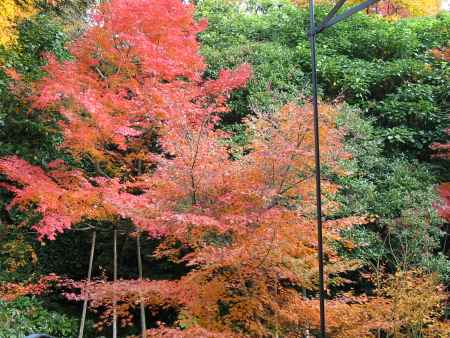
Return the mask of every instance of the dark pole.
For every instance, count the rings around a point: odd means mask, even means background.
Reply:
[[[118,266],[117,241],[118,232],[116,224],[113,227],[113,284],[113,297],[112,301],[113,305],[113,335],[112,333],[113,338],[117,338],[118,331],[117,320],[117,302],[115,289],[116,287]]]
[[[313,112],[315,148],[315,163],[316,185],[316,203],[318,247],[319,275],[320,308],[320,337],[325,338],[326,333],[325,318],[325,301],[324,278],[324,266],[322,222],[321,180],[320,157],[319,121],[318,103],[317,80],[316,42],[316,40],[315,8],[314,10],[315,0],[310,0],[310,30],[311,60],[312,74],[313,108]]]
[[[315,16],[315,0],[310,0],[310,28],[308,36],[310,40],[311,52],[312,83],[313,101],[313,114],[315,146],[316,199],[317,215],[318,256],[319,266],[319,281],[320,303],[320,338],[326,338],[325,311],[325,299],[324,276],[323,232],[322,221],[321,179],[320,160],[319,118],[318,103],[317,76],[317,69],[316,36],[328,28],[360,11],[368,8],[381,0],[367,0],[355,6],[348,9],[341,14],[337,13],[347,0],[338,0],[329,13],[322,22],[316,25]]]
[[[140,289],[139,294],[140,308],[141,328],[142,334],[142,338],[146,338],[147,336],[145,309],[145,306],[142,295],[142,291]],[[139,280],[142,284],[143,278],[143,268],[142,263],[141,246],[140,239],[141,235],[141,231],[139,229],[137,235],[136,241],[137,239],[137,252],[138,268]]]

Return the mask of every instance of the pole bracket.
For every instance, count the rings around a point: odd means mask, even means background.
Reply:
[[[339,0],[322,22],[316,26],[315,25],[314,34],[317,34],[322,32],[328,28],[331,27],[356,13],[363,10],[376,3],[381,0],[367,0],[360,4],[350,8],[343,13],[338,15],[337,13],[346,2],[348,0]],[[308,37],[313,36],[312,31],[308,31]]]

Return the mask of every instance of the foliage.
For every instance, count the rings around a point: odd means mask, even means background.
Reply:
[[[54,121],[44,123],[38,119],[39,113],[31,108],[26,100],[10,90],[11,79],[7,75],[5,71],[13,67],[20,73],[23,81],[36,80],[44,74],[40,68],[45,62],[42,57],[42,53],[51,51],[60,58],[67,58],[68,54],[64,47],[68,37],[61,31],[61,27],[50,16],[40,15],[18,26],[19,32],[16,46],[0,51],[0,59],[4,66],[0,71],[0,93],[2,97],[0,104],[0,122],[2,126],[0,133],[1,155],[16,154],[35,162],[49,162],[59,155],[54,146],[60,142],[60,136],[52,132]]]
[[[348,130],[346,145],[353,158],[347,165],[350,175],[337,180],[342,187],[339,199],[343,205],[342,214],[368,214],[372,221],[367,225],[354,227],[347,235],[358,244],[349,257],[360,259],[376,271],[385,264],[394,271],[399,265],[437,271],[444,280],[449,279],[449,262],[440,249],[445,237],[442,223],[432,209],[436,202],[434,167],[409,159],[418,156],[422,159],[429,159],[432,154],[429,146],[438,140],[447,139],[443,131],[448,125],[448,63],[436,60],[428,50],[448,45],[448,14],[432,18],[416,18],[389,22],[377,17],[360,14],[349,18],[318,37],[319,54],[319,83],[323,94],[330,99],[346,100],[354,106],[360,107],[371,122],[366,122],[353,112],[347,112],[342,126]],[[204,1],[198,11],[209,18],[209,27],[201,36],[204,44],[203,51],[213,69],[222,65],[232,66],[244,59],[254,66],[256,75],[249,83],[248,91],[232,97],[230,105],[240,107],[237,112],[246,114],[256,111],[273,111],[279,103],[308,93],[309,47],[306,37],[308,22],[308,11],[299,11],[286,4],[274,8],[268,5],[258,12],[252,10],[244,12],[235,7],[212,1]],[[284,61],[288,68],[274,67],[271,59]],[[318,17],[322,17],[329,8],[317,7]],[[264,50],[271,58],[266,58],[259,50]],[[272,55],[276,50],[280,51],[276,57]],[[296,76],[290,76],[294,69]],[[263,77],[257,74],[271,74]]]
[[[297,291],[303,289],[313,294],[316,290],[317,262],[314,246],[315,228],[313,218],[313,177],[311,173],[314,161],[310,111],[290,105],[283,108],[277,115],[256,117],[247,122],[247,128],[252,132],[251,152],[235,161],[229,160],[225,146],[220,143],[222,132],[213,130],[214,124],[192,126],[182,122],[182,130],[175,128],[161,138],[161,144],[171,155],[171,159],[163,159],[154,173],[147,178],[143,177],[136,182],[141,192],[137,201],[141,207],[128,208],[147,218],[150,224],[140,223],[150,234],[165,235],[156,255],[173,260],[181,260],[196,268],[178,281],[119,282],[112,285],[103,281],[89,287],[89,294],[95,307],[112,304],[114,297],[125,303],[122,310],[137,302],[139,295],[149,300],[150,307],[175,307],[182,315],[179,324],[193,322],[210,329],[222,332],[233,329],[250,335],[263,336],[271,332],[282,334],[317,328],[317,302],[304,297]],[[367,310],[374,316],[381,311],[383,302],[376,300],[366,302],[364,307],[354,307],[337,299],[333,301],[335,311],[346,310],[348,317],[333,317],[330,330],[337,336],[354,332],[367,333],[373,326],[364,323]],[[322,130],[324,161],[331,167],[336,167],[336,159],[346,155],[340,151],[339,130],[329,128]],[[341,272],[354,269],[358,263],[338,260],[331,247],[327,247],[329,282],[330,286],[345,283],[339,276]],[[350,218],[325,221],[328,241],[339,240],[338,230],[365,220]],[[334,111],[330,109],[322,122],[325,127],[332,122]],[[324,191],[332,194],[336,188],[329,182],[324,182]],[[358,323],[351,326],[346,322],[359,315]],[[336,206],[330,202],[325,208],[330,214]],[[124,200],[132,200],[128,195]]]
[[[148,332],[150,336],[182,337],[285,336],[317,334],[319,323],[314,192],[314,160],[311,106],[305,103],[309,54],[305,35],[308,13],[285,2],[257,1],[237,6],[231,2],[203,1],[196,15],[207,15],[211,26],[193,19],[194,7],[175,0],[113,0],[93,9],[87,29],[65,48],[66,36],[52,18],[42,15],[20,25],[17,49],[10,48],[4,59],[14,60],[5,67],[4,87],[14,105],[7,104],[5,139],[14,132],[14,119],[32,121],[46,140],[48,147],[30,156],[30,147],[9,141],[0,164],[6,209],[4,218],[15,224],[4,229],[25,233],[31,225],[42,241],[79,226],[113,225],[145,233],[151,242],[146,252],[172,269],[170,277],[151,274],[151,279],[110,282],[105,275],[93,282],[65,281],[67,299],[81,300],[88,291],[91,308],[104,311],[98,327],[109,326],[114,302],[124,325],[129,325],[136,306],[143,301],[153,318],[163,319]],[[328,332],[331,337],[448,335],[448,323],[441,319],[446,296],[440,282],[449,279],[450,264],[441,252],[442,222],[433,208],[436,198],[431,167],[405,156],[429,158],[428,145],[445,141],[448,65],[428,51],[444,45],[448,39],[447,16],[390,22],[374,16],[359,15],[324,34],[319,42],[321,91],[327,99],[347,100],[373,118],[373,123],[364,121],[350,108],[343,116],[335,105],[321,103],[321,143],[324,165],[323,182]],[[3,244],[2,264],[18,272],[35,251],[20,235]],[[42,283],[3,283],[8,299],[42,292]],[[202,51],[211,65],[208,69],[199,51],[198,33],[204,44]],[[42,58],[35,55],[52,50]],[[317,9],[323,16],[327,7]]]
[[[58,19],[58,23],[64,24],[64,32],[69,33],[78,34],[82,32],[86,23],[87,17],[86,13],[98,0],[48,0],[40,3],[40,7],[41,11]]]
[[[17,154],[35,163],[45,163],[62,155],[54,148],[60,141],[60,136],[54,133],[53,122],[45,123],[39,119],[39,113],[32,110],[26,100],[10,90],[9,85],[11,81],[6,74],[11,66],[21,73],[22,80],[27,81],[34,80],[44,75],[40,67],[46,63],[41,54],[51,51],[59,58],[67,58],[68,54],[64,46],[68,39],[64,31],[63,25],[67,20],[66,12],[68,3],[73,4],[78,1],[69,0],[62,8],[63,1],[56,4],[50,1],[33,1],[33,9],[29,1],[16,1],[19,7],[14,12],[15,16],[8,23],[8,28],[2,26],[2,34],[6,35],[8,42],[0,45],[0,125],[0,152],[2,156],[9,154]],[[0,283],[9,282],[12,289],[21,294],[30,292],[35,295],[37,286],[28,285],[30,279],[39,279],[39,274],[53,272],[48,268],[43,266],[47,261],[40,258],[42,247],[29,232],[29,229],[19,226],[25,217],[17,212],[5,213],[3,206],[7,204],[12,195],[2,192],[1,197],[2,210],[0,224],[1,251],[0,260]],[[44,330],[56,319],[56,327],[46,332],[61,337],[73,336],[67,328],[68,324],[61,323],[62,331],[58,330],[59,314],[52,312],[45,312],[49,317],[39,316],[34,328]],[[8,327],[8,331],[1,331],[0,336],[11,337],[23,337],[24,333],[17,327],[17,332]],[[14,311],[14,316],[22,318],[25,326],[27,313],[22,307]],[[12,2],[0,1],[0,22],[8,12],[3,10],[5,6],[10,6]],[[44,304],[45,308],[54,307],[56,303]],[[28,15],[22,15],[26,8]],[[1,323],[9,323],[2,318]],[[53,257],[51,262],[59,261]],[[68,256],[67,250],[63,258]],[[67,312],[67,305],[63,311]],[[31,333],[33,328],[26,332]],[[71,327],[74,329],[75,321]],[[74,16],[76,11],[72,9]]]
[[[373,116],[382,131],[380,138],[384,139],[387,153],[403,152],[413,157],[430,158],[429,146],[435,142],[443,142],[447,137],[443,132],[448,123],[449,63],[437,60],[429,53],[430,49],[447,45],[449,40],[449,15],[444,13],[437,17],[407,19],[391,22],[379,17],[358,14],[336,25],[318,36],[318,71],[320,91],[329,100],[344,100],[363,109],[367,116]],[[202,51],[211,66],[212,75],[223,66],[232,67],[244,61],[253,65],[256,75],[250,82],[247,90],[233,95],[230,104],[234,118],[226,122],[236,122],[244,115],[256,111],[274,111],[284,103],[295,100],[309,94],[310,49],[306,34],[308,25],[308,11],[282,2],[278,6],[261,2],[259,9],[256,5],[244,9],[225,3],[212,0],[202,2],[198,11],[198,16],[208,16],[209,28],[201,34],[203,45]],[[323,17],[330,7],[317,7],[318,17]],[[421,112],[418,116],[411,117],[411,112]]]
[[[0,56],[1,64],[5,66],[0,71],[0,94],[2,98],[0,102],[0,151],[1,155],[17,154],[35,163],[46,163],[61,155],[56,149],[55,145],[60,143],[60,136],[52,132],[52,123],[45,123],[39,120],[39,114],[31,109],[28,102],[22,97],[11,91],[9,86],[11,82],[7,75],[15,76],[13,71],[8,71],[8,67],[13,67],[19,71],[23,81],[29,81],[38,78],[44,74],[40,68],[45,62],[40,54],[51,51],[61,58],[69,57],[64,47],[68,37],[62,31],[62,26],[56,23],[54,18],[42,9],[42,13],[18,24],[15,43],[0,50]],[[38,273],[37,266],[40,245],[36,245],[35,239],[20,225],[24,220],[24,216],[17,212],[5,213],[4,207],[12,197],[2,191],[1,198],[2,209],[0,221],[1,251],[0,260],[0,280],[15,281],[23,279],[27,280]]]
[[[37,87],[38,94],[32,98],[34,107],[58,109],[65,120],[61,122],[61,126],[71,126],[63,128],[64,144],[76,157],[87,156],[94,163],[97,174],[105,174],[100,166],[100,160],[117,160],[119,155],[123,158],[117,171],[136,170],[136,160],[145,166],[153,162],[153,156],[145,153],[155,128],[163,129],[165,120],[169,118],[176,120],[176,114],[189,114],[189,118],[196,122],[224,109],[224,99],[228,91],[243,84],[249,74],[249,67],[243,66],[237,72],[222,71],[218,80],[203,82],[200,75],[205,66],[195,51],[199,48],[194,36],[202,27],[191,19],[192,8],[174,2],[171,15],[156,17],[172,33],[163,37],[152,33],[154,22],[150,19],[143,20],[139,28],[143,31],[130,36],[130,24],[137,29],[136,22],[130,13],[139,13],[144,7],[149,11],[163,11],[169,4],[159,3],[148,9],[146,2],[137,2],[133,11],[120,3],[114,5],[115,12],[123,22],[122,26],[113,26],[114,21],[96,25],[70,48],[75,60],[60,64],[51,56],[45,70],[51,75],[41,80]],[[68,171],[60,160],[47,165],[53,172],[48,178],[42,169],[33,167],[21,160],[10,158],[1,162],[2,170],[13,179],[28,187],[18,194],[12,204],[40,203],[39,210],[45,216],[37,227],[41,234],[53,238],[55,234],[86,218],[93,219],[112,220],[114,200],[102,207],[100,202],[104,193],[101,180],[89,181],[78,171]],[[120,187],[118,180],[105,180],[105,184],[112,192]],[[98,14],[96,20],[103,20],[107,16]],[[104,5],[101,10],[107,11],[110,5]],[[149,106],[153,114],[147,117]],[[104,48],[101,52],[97,51],[100,45]],[[184,49],[176,48],[182,44]],[[185,48],[192,48],[190,53]],[[73,208],[76,203],[80,208]]]
[[[24,1],[22,2],[14,0],[4,0],[0,5],[0,29],[1,33],[0,38],[0,45],[10,44],[14,39],[14,25],[20,20],[29,17],[33,15],[37,12],[35,0]]]
[[[383,290],[392,300],[391,314],[393,326],[391,329],[393,337],[418,337],[423,336],[432,337],[444,337],[450,333],[450,322],[436,323],[436,319],[443,315],[444,303],[447,297],[440,284],[438,278],[435,276],[412,270],[407,272],[398,272],[388,280]]]
[[[450,221],[450,183],[446,182],[441,185],[438,190],[442,199],[442,205],[439,205],[438,209],[441,216],[448,221]],[[445,158],[450,159],[450,142],[443,144],[433,144],[433,149],[438,151],[437,156]],[[445,61],[450,62],[449,48],[446,48],[442,50],[436,49],[432,51],[436,59]],[[446,131],[450,136],[450,127],[443,131]]]
[[[315,239],[313,170],[314,158],[310,106],[287,105],[273,115],[260,114],[245,121],[250,134],[249,151],[236,160],[231,159],[225,133],[216,128],[220,120],[219,114],[227,111],[225,103],[229,92],[244,85],[251,71],[245,65],[234,72],[221,71],[217,80],[203,81],[202,76],[205,67],[198,51],[196,36],[202,26],[192,20],[193,7],[170,0],[129,2],[116,0],[99,7],[94,17],[96,24],[69,48],[75,60],[59,62],[49,56],[46,77],[37,83],[30,98],[35,108],[56,110],[65,118],[60,125],[64,136],[63,146],[79,159],[89,156],[95,167],[95,178],[58,160],[41,169],[13,156],[0,160],[1,171],[9,181],[4,187],[16,194],[9,207],[33,208],[42,217],[33,227],[41,236],[50,238],[84,220],[109,221],[128,219],[151,237],[162,239],[154,255],[173,261],[181,261],[195,269],[177,281],[119,282],[112,285],[102,282],[88,286],[92,306],[111,305],[118,296],[122,303],[120,312],[137,303],[133,297],[145,295],[147,306],[154,308],[175,307],[181,316],[179,324],[189,328],[191,322],[211,331],[233,331],[260,336],[279,332],[285,334],[317,328],[318,307],[315,299],[317,271]],[[339,315],[330,316],[333,335],[340,336],[355,332],[366,336],[378,323],[367,318],[382,316],[385,300],[375,298],[364,301],[365,306],[356,306],[337,298],[331,302]],[[366,220],[352,217],[326,220],[327,279],[331,288],[346,284],[339,274],[359,267],[358,262],[340,260],[330,243],[340,240],[339,231]],[[322,109],[321,137],[324,162],[331,172],[342,173],[337,161],[348,156],[341,147],[342,132],[334,128],[335,108]],[[332,215],[338,207],[331,199],[337,188],[331,181],[323,181],[325,214]],[[158,146],[151,148],[151,133],[158,133]],[[13,74],[17,90],[21,88],[19,78]]]
[[[27,297],[23,297],[11,302],[0,301],[0,321],[2,324],[0,327],[0,337],[6,337],[17,338],[37,332],[44,332],[55,337],[69,337],[74,336],[78,325],[77,321],[56,312],[50,312],[43,307],[43,303],[34,298]]]
[[[435,15],[441,10],[442,2],[441,0],[383,0],[371,7],[370,11],[384,16],[395,17],[423,16],[431,15]],[[362,2],[359,0],[353,0],[349,2],[355,4]]]
[[[14,273],[28,266],[29,263],[35,264],[37,259],[36,253],[34,249],[23,237],[19,235],[14,240],[8,241],[3,238],[1,246],[2,257],[1,261],[4,266],[3,271],[10,273]]]
[[[424,16],[435,15],[441,10],[442,2],[441,0],[381,0],[367,9],[366,13],[372,13],[377,14],[391,18]],[[310,2],[307,0],[293,0],[293,2],[301,6],[307,6]],[[315,3],[322,4],[335,4],[335,1],[329,0],[320,0]],[[350,5],[354,5],[362,3],[362,0],[351,0],[347,2]]]
[[[17,28],[21,23],[30,19],[39,13],[45,13],[47,14],[52,12],[60,16],[64,16],[67,22],[70,13],[73,16],[77,14],[79,20],[79,14],[91,4],[92,0],[3,0],[0,4],[0,48],[14,48],[17,41]]]
[[[413,0],[396,0],[394,1],[390,1],[395,8],[396,15],[407,16],[420,16],[435,15],[441,10],[442,2],[441,0],[418,0],[411,1]],[[386,11],[388,15],[393,14]]]
[[[443,205],[438,208],[439,212],[441,216],[442,217],[448,221],[450,220],[450,190],[449,183],[443,183],[439,188],[439,192],[443,200]]]
[[[60,279],[55,275],[49,275],[39,278],[37,282],[19,283],[13,283],[9,282],[0,284],[0,300],[6,301],[10,301],[15,300],[20,297],[27,295],[41,295],[45,293],[53,284]]]
[[[245,91],[234,93],[229,104],[232,109],[232,122],[236,121],[252,111],[276,111],[284,104],[295,100],[304,90],[304,86],[307,81],[307,76],[298,65],[298,53],[287,43],[294,43],[302,33],[293,27],[303,26],[298,17],[298,10],[293,6],[283,5],[280,9],[269,4],[261,9],[265,15],[256,15],[257,8],[249,6],[244,13],[238,7],[219,1],[204,1],[197,10],[197,17],[208,17],[208,28],[200,36],[203,44],[202,53],[206,58],[209,64],[208,75],[214,77],[222,67],[232,67],[243,62],[251,63],[255,74]],[[288,36],[286,32],[290,32],[293,36]],[[306,17],[301,21],[306,24]],[[286,37],[291,40],[285,42]]]
[[[415,161],[411,163],[404,158],[391,159],[382,155],[382,144],[372,123],[361,118],[358,113],[352,109],[346,108],[340,118],[339,125],[347,130],[346,149],[353,155],[351,161],[346,161],[345,166],[350,175],[337,179],[342,188],[339,200],[343,205],[342,214],[368,214],[371,221],[369,225],[352,229],[346,235],[358,244],[349,257],[361,259],[376,272],[382,265],[394,270],[402,266],[403,271],[420,267],[429,271],[438,272],[443,280],[450,278],[450,265],[447,258],[441,253],[441,242],[445,236],[443,225],[434,208],[437,198],[434,179],[428,166]]]
[[[396,89],[395,93],[387,95],[385,99],[378,105],[371,110],[372,114],[379,116],[379,121],[384,127],[382,137],[386,138],[389,146],[399,146],[402,144],[411,144],[419,151],[425,149],[436,140],[445,139],[445,134],[439,131],[443,126],[448,124],[448,116],[441,113],[447,109],[442,104],[441,98],[437,97],[436,86],[425,84],[407,84]]]

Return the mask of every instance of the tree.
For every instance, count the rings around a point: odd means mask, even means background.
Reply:
[[[411,16],[421,16],[434,15],[438,13],[441,9],[442,0],[383,0],[371,7],[370,11],[380,14],[384,16],[398,16],[402,17]],[[351,0],[350,2],[359,3],[363,1],[357,0]]]
[[[393,1],[392,5],[397,7],[396,11],[401,15],[404,10],[404,16],[421,16],[434,15],[438,13],[441,9],[442,1],[440,0],[413,0],[415,1],[409,0],[397,0]]]
[[[52,7],[57,5],[58,1],[56,0],[3,0],[0,4],[0,46],[5,46],[14,42],[16,38],[16,27],[19,22],[32,16],[38,13],[44,6],[48,6]]]
[[[161,146],[169,156],[161,158],[153,175],[143,175],[127,188],[140,190],[139,196],[122,195],[113,197],[117,206],[150,234],[164,238],[156,253],[158,257],[186,264],[194,269],[178,281],[147,281],[142,284],[125,281],[112,285],[103,281],[88,288],[95,306],[111,306],[115,297],[125,304],[136,304],[142,296],[151,300],[148,305],[154,308],[174,308],[178,313],[181,326],[197,325],[212,331],[229,332],[234,328],[245,334],[261,337],[271,333],[285,335],[318,328],[318,302],[314,295],[317,291],[317,265],[315,241],[313,166],[314,162],[311,108],[288,105],[273,116],[258,116],[245,122],[252,135],[249,153],[232,160],[224,140],[225,134],[215,129],[215,124],[209,117],[200,124],[191,124],[181,119],[168,121],[171,125],[170,133],[160,136]],[[353,333],[363,335],[373,328],[370,320],[382,315],[386,305],[384,301],[376,299],[364,302],[365,306],[353,306],[342,298],[331,301],[330,332],[337,336]],[[329,286],[346,284],[339,274],[359,267],[358,262],[340,260],[331,244],[339,239],[339,230],[365,220],[356,218],[325,221],[327,236],[327,272]],[[324,160],[330,168],[338,169],[337,160],[346,156],[340,144],[341,132],[332,128],[335,110],[330,107],[323,110],[322,148],[324,152]],[[323,182],[326,193],[333,194],[337,188],[330,182]],[[330,215],[336,206],[329,200],[325,208]]]
[[[203,81],[202,76],[205,66],[198,52],[196,34],[205,27],[205,22],[195,23],[192,17],[193,7],[181,4],[176,1],[161,1],[150,4],[142,0],[131,5],[123,1],[118,1],[101,6],[93,17],[94,26],[69,48],[75,60],[60,63],[52,56],[48,56],[48,64],[44,69],[49,75],[37,84],[32,99],[33,107],[57,110],[63,119],[60,123],[64,137],[64,145],[77,159],[86,158],[92,161],[97,175],[103,175],[107,186],[119,187],[120,183],[111,177],[132,176],[140,166],[147,169],[154,161],[154,156],[149,151],[154,133],[167,134],[171,121],[176,121],[180,115],[192,124],[201,123],[206,118],[225,110],[225,99],[229,91],[244,84],[250,73],[250,68],[244,65],[235,72],[223,71],[217,80]],[[16,202],[52,203],[42,207],[43,214],[50,217],[49,222],[56,225],[47,227],[47,220],[45,216],[36,230],[49,237],[79,221],[87,214],[92,213],[90,218],[104,219],[113,214],[107,206],[99,207],[101,190],[97,183],[84,178],[80,171],[69,171],[61,161],[49,163],[47,168],[55,170],[49,174],[18,159],[9,158],[2,162],[2,167],[12,178],[28,186],[16,198]],[[152,13],[152,18],[140,19],[140,13]],[[74,208],[72,203],[79,203],[81,208]],[[153,30],[155,25],[161,28],[157,31]]]
[[[14,0],[5,0],[0,3],[0,32],[1,30],[0,39],[0,45],[4,45],[10,43],[14,40],[15,35],[14,30],[16,22],[20,20],[31,16],[37,12],[34,0],[21,2]]]
[[[367,11],[369,13],[376,13],[384,16],[397,17],[422,16],[435,15],[442,9],[442,0],[382,0],[370,7]],[[333,4],[336,2],[332,0],[319,0],[315,3],[324,4]],[[294,2],[300,5],[305,6],[309,3],[308,0],[294,0]],[[358,4],[364,1],[361,0],[348,0],[347,4]]]
[[[83,222],[132,222],[137,230],[160,242],[153,256],[186,265],[191,270],[178,280],[102,281],[86,285],[92,307],[107,307],[110,314],[112,304],[118,301],[118,311],[125,316],[127,311],[141,300],[154,314],[170,308],[177,316],[177,321],[168,325],[187,329],[181,333],[165,326],[149,332],[153,335],[180,335],[225,336],[286,336],[317,331],[319,315],[317,292],[318,271],[314,215],[314,148],[311,107],[288,104],[274,114],[258,114],[245,120],[250,142],[242,150],[230,141],[230,135],[218,128],[221,118],[228,110],[226,103],[230,91],[244,86],[251,73],[249,65],[242,65],[234,71],[222,70],[217,79],[205,79],[205,65],[200,55],[196,36],[206,25],[193,20],[193,7],[174,0],[113,0],[98,7],[92,18],[92,26],[69,47],[74,60],[61,62],[48,55],[47,76],[33,86],[30,98],[34,108],[42,110],[42,118],[53,118],[56,112],[61,119],[59,125],[64,138],[63,147],[81,164],[76,169],[60,159],[37,167],[15,156],[0,159],[0,171],[7,177],[3,187],[16,194],[8,208],[34,209],[40,219],[32,224],[40,237],[52,239],[58,234]],[[349,283],[344,273],[354,272],[361,266],[358,261],[342,260],[336,247],[343,246],[351,250],[353,244],[339,237],[341,230],[366,221],[364,217],[333,218],[339,206],[332,198],[339,188],[328,178],[323,181],[324,192],[326,272],[329,297],[329,334],[338,337],[368,336],[375,329],[390,330],[386,321],[391,304],[388,298],[382,296],[358,297],[340,290]],[[339,162],[350,156],[342,148],[343,130],[335,128],[336,107],[323,105],[321,111],[321,146],[324,166],[333,174],[346,175]],[[10,72],[19,89],[20,77]],[[74,282],[71,286],[84,288],[84,283]],[[75,300],[81,296],[68,295]]]

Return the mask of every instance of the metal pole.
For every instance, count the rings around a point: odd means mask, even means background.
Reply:
[[[115,290],[117,279],[117,228],[118,227],[114,226],[113,233],[113,249],[114,253],[113,262],[113,338],[117,338],[117,302]]]
[[[317,71],[316,48],[316,30],[314,0],[310,0],[310,33],[311,57],[312,76],[313,104],[313,112],[315,148],[315,160],[316,182],[316,201],[318,248],[319,274],[320,309],[320,337],[325,338],[326,329],[325,322],[325,301],[324,278],[323,240],[322,225],[321,181],[320,162],[320,150],[319,127],[318,97],[317,86]]]
[[[86,286],[89,286],[88,285],[91,280],[92,271],[96,239],[96,230],[94,230],[92,235],[92,239],[90,255],[89,263],[87,280],[86,282]],[[81,320],[78,337],[83,338],[84,334],[84,330],[86,317],[88,300],[88,296],[85,289],[83,306]]]
[[[145,306],[143,298],[141,289],[139,289],[140,305],[141,328],[142,332],[142,338],[147,338],[146,325]],[[139,229],[137,236],[137,253],[138,267],[139,281],[142,282],[143,278],[142,258],[141,253],[141,245],[140,241],[141,233]]]

